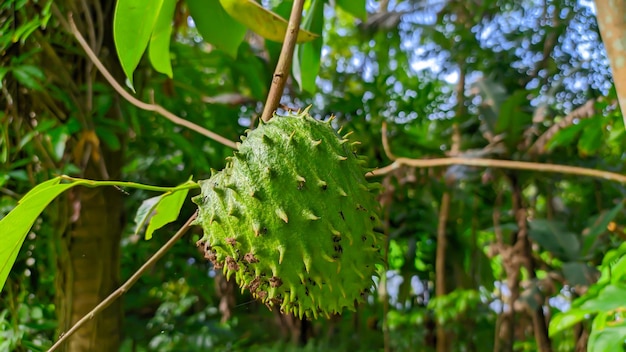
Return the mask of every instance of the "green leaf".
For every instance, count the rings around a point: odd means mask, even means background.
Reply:
[[[143,201],[136,213],[134,221],[136,225],[135,226],[134,235],[138,235],[143,229],[150,220],[153,212],[163,195],[153,197],[149,198]]]
[[[288,22],[284,18],[273,12],[265,8],[254,0],[218,0],[227,14],[245,26],[266,39],[278,42],[283,42],[286,33],[288,29]],[[297,42],[301,43],[313,40],[318,36],[305,30],[299,29],[297,36]]]
[[[367,16],[366,5],[366,0],[336,0],[336,4],[342,8],[349,13],[362,20],[365,20]]]
[[[121,143],[118,136],[108,127],[96,127],[95,130],[96,134],[101,141],[103,141],[110,150],[115,151],[119,150],[121,147]]]
[[[176,6],[176,0],[164,0],[155,23],[149,43],[148,54],[151,63],[155,70],[164,74],[171,78],[173,75],[170,57],[170,46],[171,36],[173,28],[172,24],[174,13]]]
[[[561,130],[554,135],[548,142],[546,148],[549,151],[557,147],[562,146],[567,146],[574,141],[577,136],[579,135],[580,131],[584,129],[592,120],[581,120],[578,124],[569,126]]]
[[[619,308],[624,309],[626,306],[626,302],[624,298],[626,297],[626,288],[624,284],[616,283],[605,286],[596,297],[587,301],[579,307],[582,309],[597,312],[606,312],[615,310]]]
[[[320,59],[323,42],[322,35],[324,20],[324,0],[313,0],[305,16],[303,23],[303,28],[312,32],[320,36],[320,37],[310,42],[298,44],[295,50],[295,57],[293,61],[293,76],[302,90],[311,93],[316,92],[316,80],[320,67]]]
[[[625,351],[626,328],[626,324],[622,323],[618,325],[608,326],[600,330],[594,328],[589,336],[588,345],[588,351],[601,352],[610,352]]]
[[[188,193],[189,188],[162,195],[155,208],[154,213],[149,223],[145,236],[147,240],[151,239],[154,231],[177,219],[185,199]]]
[[[590,225],[588,229],[588,233],[584,233],[583,254],[587,254],[594,244],[598,236],[607,231],[607,228],[610,222],[622,211],[623,207],[623,203],[619,202],[614,208],[609,211],[604,211],[597,217],[593,221]]]
[[[495,130],[496,133],[506,133],[507,137],[505,141],[511,150],[515,149],[521,138],[523,138],[523,131],[526,126],[532,122],[532,115],[528,113],[524,112],[524,110],[528,104],[527,91],[525,90],[519,90],[515,92],[504,101],[501,106],[496,123]]]
[[[124,72],[131,86],[133,85],[133,73],[140,61],[142,56],[148,45],[158,16],[164,0],[118,0],[116,4],[113,25],[113,33],[115,45],[120,62]]]
[[[549,334],[551,337],[565,330],[570,328],[588,317],[588,316],[594,312],[590,310],[578,309],[571,309],[566,312],[562,312],[557,314],[551,319],[549,327]]]
[[[44,90],[40,83],[40,81],[43,81],[45,77],[42,71],[38,68],[34,66],[26,65],[14,67],[11,70],[16,80],[25,86],[31,89],[36,90]]]
[[[15,260],[28,232],[37,218],[49,203],[61,193],[70,188],[80,185],[88,187],[113,186],[132,187],[146,190],[167,192],[172,195],[172,199],[168,200],[162,208],[162,215],[165,219],[170,218],[173,212],[179,213],[178,201],[182,203],[189,189],[199,187],[197,183],[190,181],[176,187],[161,187],[145,185],[131,182],[107,181],[94,181],[74,178],[66,176],[60,176],[44,182],[36,186],[21,199],[16,207],[0,220],[0,227],[2,231],[0,235],[0,290],[2,289]],[[59,183],[63,180],[69,181],[69,183]],[[159,219],[159,223],[163,223],[164,219]]]
[[[2,289],[27,234],[35,221],[48,204],[62,192],[74,186],[74,184],[60,184],[61,177],[57,177],[38,185],[29,192],[19,201],[17,206],[2,219],[0,221],[0,229],[2,227],[0,251],[0,290]]]
[[[580,253],[580,243],[577,236],[571,232],[567,231],[563,223],[557,221],[553,221],[542,219],[535,219],[529,223],[530,227],[529,235],[531,239],[550,252],[558,258],[562,260],[575,260],[579,259]]]
[[[246,32],[246,27],[236,21],[225,12],[219,0],[187,0],[187,4],[191,15],[199,32],[202,36],[204,40],[233,57],[237,57],[238,47],[243,42]]]
[[[596,282],[599,276],[598,270],[592,267],[585,263],[581,262],[564,262],[562,268],[563,274],[567,282],[572,286],[581,285],[588,286]]]
[[[583,130],[581,137],[578,143],[578,147],[579,151],[582,155],[590,155],[595,153],[604,143],[603,131],[605,127],[600,119],[592,119],[589,121],[594,121],[588,127]]]

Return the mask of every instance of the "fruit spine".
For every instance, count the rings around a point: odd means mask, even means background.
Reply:
[[[202,191],[193,201],[199,205],[199,214],[196,223],[203,227],[205,235],[198,243],[208,259],[229,278],[234,275],[238,284],[270,307],[278,306],[283,312],[310,317],[341,312],[344,307],[354,310],[355,303],[362,301],[371,286],[376,264],[381,262],[380,248],[381,236],[374,228],[378,222],[378,205],[373,193],[379,185],[368,183],[364,177],[363,160],[351,150],[354,143],[338,135],[328,123],[317,121],[305,112],[297,115],[275,117],[244,136],[238,150],[228,161],[225,169],[200,182]]]

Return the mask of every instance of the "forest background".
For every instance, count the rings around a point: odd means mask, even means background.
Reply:
[[[624,124],[593,2],[579,0],[385,1],[312,1],[305,2],[303,26],[321,37],[297,47],[292,71],[280,103],[279,113],[311,106],[310,113],[321,120],[336,115],[335,125],[352,132],[375,175],[371,178],[381,183],[382,225],[386,265],[366,304],[340,316],[309,321],[270,311],[213,269],[194,246],[203,233],[195,226],[121,298],[72,335],[63,346],[67,351],[276,351],[375,351],[620,351],[625,341],[626,253],[624,219]],[[119,180],[169,187],[209,177],[212,169],[221,170],[232,148],[161,116],[165,110],[233,141],[258,123],[282,46],[243,28],[225,14],[213,17],[220,1],[160,1],[123,13],[138,23],[154,14],[148,49],[138,46],[135,65],[127,63],[137,32],[118,30],[114,39],[115,2],[91,0],[10,0],[0,3],[0,216],[5,217],[34,186],[61,174],[96,180]],[[29,231],[0,295],[0,351],[45,350],[132,274],[177,231],[196,208],[188,198],[181,204],[180,217],[145,240],[134,216],[145,200],[160,194],[146,190],[115,187],[75,188],[54,200]],[[86,54],[92,50],[127,94],[121,97]],[[289,19],[293,1],[263,1],[262,5]]]

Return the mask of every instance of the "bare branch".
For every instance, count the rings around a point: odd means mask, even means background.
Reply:
[[[108,82],[114,89],[120,95],[131,104],[143,110],[154,112],[162,116],[176,124],[190,129],[233,149],[237,149],[236,143],[220,135],[182,118],[172,113],[161,106],[156,104],[149,104],[139,100],[127,92],[113,77],[93,52],[88,44],[78,30],[70,14],[67,22],[60,20],[75,37],[87,55]]]
[[[626,183],[626,175],[600,170],[565,165],[505,160],[494,159],[474,158],[453,157],[452,158],[420,159],[399,158],[391,164],[384,167],[367,173],[366,177],[372,177],[384,175],[404,165],[417,168],[427,168],[456,165],[522,170],[550,173],[556,173],[592,177],[620,183]]]
[[[47,351],[50,352],[54,351],[58,348],[74,333],[90,320],[100,313],[116,300],[129,290],[150,267],[155,264],[158,260],[162,258],[165,253],[171,249],[176,242],[185,234],[197,216],[197,210],[178,231],[173,237],[169,240],[132,275],[127,281],[83,317],[66,332],[60,336],[59,340]]]
[[[266,122],[270,120],[274,112],[277,108],[281,99],[284,87],[290,72],[297,36],[299,31],[303,8],[304,0],[294,0],[286,34],[277,65],[273,77],[270,89],[262,115],[262,120]]]

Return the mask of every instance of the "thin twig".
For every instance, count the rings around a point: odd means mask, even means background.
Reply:
[[[388,142],[387,131],[387,122],[383,120],[382,125],[382,144],[385,154],[391,161],[395,161],[397,158],[392,152]]]
[[[277,108],[281,99],[284,87],[290,72],[293,55],[300,26],[302,15],[304,0],[294,0],[286,34],[277,65],[273,77],[271,85],[263,112],[262,116],[262,120],[266,122],[270,120],[274,112]]]
[[[564,165],[529,162],[507,160],[476,158],[467,158],[459,157],[428,159],[397,158],[391,151],[388,141],[387,134],[387,127],[385,122],[383,122],[382,131],[382,142],[385,153],[393,162],[385,167],[368,172],[366,176],[371,177],[381,176],[389,173],[403,165],[419,168],[428,168],[444,166],[458,165],[523,170],[551,173],[557,173],[593,177],[621,183],[626,183],[626,176],[624,175],[607,171]]]
[[[197,211],[188,220],[166,244],[165,244],[150,258],[122,285],[77,322],[66,332],[62,334],[58,341],[47,351],[49,352],[54,351],[73,334],[81,327],[101,312],[130,289],[148,269],[158,261],[187,231],[197,216]]]
[[[189,121],[177,116],[159,105],[155,104],[149,104],[139,100],[127,92],[113,77],[93,52],[77,28],[70,13],[68,20],[68,29],[75,37],[87,55],[112,87],[126,100],[133,105],[144,110],[154,112],[162,116],[176,124],[190,129],[233,149],[237,149],[235,142]],[[66,22],[62,18],[61,23]]]
[[[486,167],[532,171],[550,173],[557,173],[592,177],[622,183],[626,183],[626,175],[616,173],[607,171],[565,165],[505,160],[494,159],[476,158],[450,157],[452,158],[420,159],[399,158],[391,164],[384,167],[367,173],[367,177],[372,177],[384,175],[398,168],[403,165],[419,168],[428,168],[444,166],[459,165],[482,167]]]

